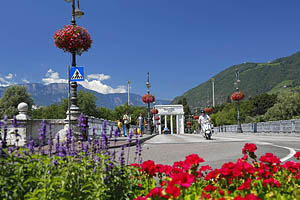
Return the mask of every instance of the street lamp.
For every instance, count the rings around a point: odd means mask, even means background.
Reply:
[[[147,127],[147,131],[148,135],[151,135],[151,127],[150,122],[151,124],[150,108],[150,103],[148,100],[148,112]],[[150,89],[151,85],[150,87],[149,76],[149,72],[147,72],[147,83],[146,81],[147,92],[148,96],[150,93]]]
[[[240,100],[238,100],[237,103],[237,132],[239,133],[243,133],[240,120]],[[240,81],[239,76],[239,72],[237,69],[235,73],[236,76],[236,80],[235,84],[236,88],[236,92],[239,92],[239,85]]]
[[[71,98],[71,107],[69,104],[69,114],[68,112],[69,118],[69,122],[70,120],[71,114],[72,112],[73,119],[71,120],[76,120],[80,113],[80,110],[78,106],[77,105],[77,88],[78,86],[76,81],[73,81],[71,84],[72,91]],[[75,0],[64,0],[69,3],[72,2],[72,18],[71,23],[72,25],[76,25],[76,18],[80,18],[83,14],[84,16],[84,12],[80,10],[79,5],[79,0],[77,0],[77,7],[75,10]],[[76,67],[76,51],[74,50],[71,52],[72,56],[72,67]],[[70,80],[70,76],[69,74],[69,78]],[[69,124],[70,126],[70,121]],[[69,70],[70,72],[70,69]]]

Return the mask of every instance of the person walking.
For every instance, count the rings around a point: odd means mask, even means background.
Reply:
[[[131,117],[132,116],[128,115],[128,111],[127,110],[124,116],[123,115],[123,120],[125,127],[125,135],[128,136],[129,134],[130,125],[131,121]]]
[[[140,137],[142,137],[144,133],[144,118],[141,112],[139,118],[138,116],[137,125],[138,126],[140,133]]]

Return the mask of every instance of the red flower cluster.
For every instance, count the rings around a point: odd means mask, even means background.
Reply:
[[[191,122],[186,122],[187,125],[191,125],[193,123]]]
[[[196,115],[195,117],[194,115],[194,119],[197,120],[199,119],[199,116]]]
[[[300,152],[298,152],[293,156],[297,159],[300,160]]]
[[[274,164],[278,165],[279,164],[281,163],[280,159],[271,153],[267,153],[264,155],[260,157],[262,158],[258,159],[262,162],[273,165]]]
[[[150,111],[151,112],[149,113],[153,115],[158,114],[158,110],[156,109],[151,109]]]
[[[68,26],[64,26],[64,28],[59,30],[55,33],[54,38],[55,45],[65,51],[72,53],[74,52],[80,55],[81,55],[81,53],[88,50],[91,46],[92,41],[90,36],[87,30],[82,27],[75,25],[66,25]]]
[[[211,114],[213,111],[213,109],[211,108],[205,108],[204,111],[209,114]]]
[[[157,115],[154,119],[157,121],[160,119],[159,115],[158,117]]]
[[[238,101],[244,99],[245,96],[243,92],[234,92],[231,97],[233,99],[231,100]]]
[[[150,94],[146,94],[142,97],[142,101],[145,103],[153,103],[155,100],[155,96],[154,96]]]
[[[140,171],[148,177],[157,176],[160,180],[160,187],[153,188],[145,197],[139,197],[134,200],[159,199],[182,199],[183,195],[182,194],[187,190],[197,192],[199,189],[199,194],[197,194],[197,199],[217,199],[216,196],[220,200],[226,199],[247,200],[259,200],[260,198],[256,195],[251,193],[255,187],[259,187],[263,190],[270,190],[281,187],[284,182],[281,183],[282,179],[277,173],[280,169],[280,174],[283,173],[291,179],[292,177],[296,180],[300,179],[300,164],[293,161],[286,162],[282,165],[280,165],[280,160],[271,153],[267,153],[259,158],[260,162],[255,161],[251,164],[247,162],[247,158],[239,159],[235,163],[231,162],[226,163],[219,169],[213,169],[208,165],[202,166],[198,169],[200,163],[204,162],[204,160],[196,154],[192,154],[186,157],[184,161],[174,162],[173,166],[156,164],[152,161],[146,161],[140,165],[135,164],[136,167],[140,168]],[[244,157],[248,154],[254,154],[257,148],[255,144],[246,143],[243,149]],[[229,189],[241,191],[237,197],[235,193],[231,193]],[[207,170],[211,170],[206,174],[205,174]]]
[[[243,150],[242,148],[242,153],[245,154],[252,152],[253,153],[257,150],[257,146],[255,144],[251,143],[246,143],[244,146]]]

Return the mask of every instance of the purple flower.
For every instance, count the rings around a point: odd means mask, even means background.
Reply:
[[[34,154],[34,149],[35,143],[33,139],[32,140],[32,136],[30,136],[30,139],[28,145],[27,143],[27,147],[29,151],[30,152],[32,153],[30,154]]]
[[[125,166],[125,157],[124,159],[125,151],[125,145],[122,145],[120,155],[119,160],[121,167]]]

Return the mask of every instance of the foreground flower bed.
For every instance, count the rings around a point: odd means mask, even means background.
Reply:
[[[143,162],[141,165],[137,164],[131,164],[143,174],[140,178],[142,191],[141,189],[139,196],[134,200],[145,200],[152,199],[156,200],[171,199],[189,200],[204,199],[232,199],[236,200],[249,199],[253,200],[264,199],[300,199],[300,162],[289,161],[281,164],[280,159],[275,156],[271,153],[267,153],[256,160],[255,150],[257,149],[255,144],[246,144],[242,151],[245,156],[237,160],[235,163],[231,162],[226,163],[219,169],[212,170],[210,166],[199,166],[204,160],[195,154],[187,156],[184,161],[175,162],[172,166],[166,165],[156,164],[151,160]],[[299,160],[300,158],[300,151],[294,156]],[[249,157],[253,160],[250,164],[248,161]]]
[[[69,129],[66,138],[62,143],[58,134],[55,139],[51,138],[51,127],[44,123],[41,124],[39,145],[35,145],[33,139],[29,142],[27,148],[20,148],[15,145],[7,146],[6,139],[8,133],[5,120],[0,123],[0,136],[3,135],[0,145],[0,199],[64,199],[135,200],[152,200],[175,199],[181,200],[214,199],[300,199],[300,163],[291,161],[283,163],[271,153],[266,153],[257,160],[255,153],[257,148],[255,144],[246,144],[242,151],[245,157],[238,159],[235,163],[231,162],[226,163],[219,169],[213,169],[207,165],[200,165],[204,160],[196,154],[191,154],[183,161],[175,162],[172,166],[157,164],[150,160],[141,163],[141,145],[136,137],[136,150],[134,159],[139,163],[128,165],[130,147],[126,151],[124,145],[118,155],[115,150],[110,148],[110,141],[115,142],[120,133],[116,129],[108,134],[104,131],[98,139],[94,135],[86,141],[83,140],[86,126],[82,116],[78,121],[82,131],[78,144]],[[132,132],[127,140],[130,144],[133,139]],[[294,156],[300,160],[300,151]],[[13,127],[18,127],[17,123],[14,119]],[[45,143],[46,138],[50,139],[46,147]],[[106,123],[103,123],[103,130],[106,130]],[[17,128],[13,134],[18,137]],[[124,159],[127,151],[127,161]]]

